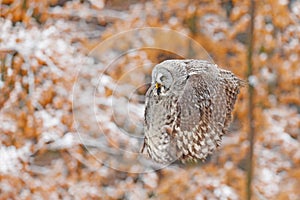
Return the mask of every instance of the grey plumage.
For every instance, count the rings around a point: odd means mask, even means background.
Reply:
[[[146,152],[153,160],[162,163],[172,162],[178,159],[184,162],[188,160],[203,160],[217,148],[220,144],[222,135],[226,133],[231,120],[231,114],[241,85],[243,85],[243,81],[238,78],[231,72],[219,68],[214,64],[201,60],[167,60],[155,66],[152,73],[152,83],[146,94],[145,120],[144,125],[145,137],[142,152]]]

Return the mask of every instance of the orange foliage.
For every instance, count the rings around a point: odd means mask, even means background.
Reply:
[[[143,95],[147,88],[141,85],[150,79],[151,68],[143,67],[138,71],[139,77],[132,77],[126,72],[151,63],[157,63],[168,58],[182,58],[173,52],[143,49],[127,53],[113,62],[107,57],[99,62],[88,60],[93,59],[89,52],[100,43],[120,32],[136,28],[151,27],[163,27],[186,34],[202,45],[218,65],[233,72],[253,85],[255,92],[254,107],[256,132],[254,155],[254,179],[253,183],[254,199],[295,199],[300,196],[300,135],[300,44],[299,15],[300,5],[298,1],[256,1],[253,62],[255,76],[247,77],[247,55],[249,20],[249,1],[228,1],[101,1],[99,5],[92,1],[77,1],[39,0],[17,1],[5,0],[1,3],[0,22],[0,61],[1,66],[0,97],[0,199],[60,198],[97,199],[215,199],[245,199],[246,171],[246,156],[249,148],[248,135],[248,97],[247,88],[242,89],[234,111],[234,120],[229,134],[224,136],[220,149],[204,163],[185,166],[175,164],[155,172],[143,174],[134,174],[113,170],[94,158],[102,157],[104,161],[109,160],[107,153],[94,151],[95,146],[88,152],[77,137],[78,128],[89,131],[90,136],[98,136],[98,123],[103,126],[103,131],[110,142],[109,147],[135,146],[128,141],[123,141],[115,127],[137,135],[142,133],[137,124],[142,120],[134,111],[128,114],[134,121],[126,121],[128,116],[117,110],[114,116],[109,113],[109,100],[116,96],[126,96],[126,89],[115,92],[114,87],[119,82],[137,88],[137,94]],[[82,96],[88,95],[85,80],[91,80],[91,84],[99,84],[103,91],[95,94],[96,101],[106,99],[107,103],[100,103],[94,107],[102,112],[97,117],[104,118],[104,122],[98,121],[88,123],[90,113],[81,112],[82,107],[72,104],[73,83],[79,82]],[[120,51],[132,48],[130,42],[139,36],[122,37],[122,42],[111,48],[111,54],[116,54]],[[102,73],[109,78],[109,83],[100,83],[93,79],[97,73]],[[94,62],[100,65],[112,65],[108,68],[91,71],[86,70]],[[180,50],[187,48],[171,37],[173,48]],[[157,35],[155,42],[163,45],[167,38],[161,35]],[[86,69],[83,81],[76,74],[79,69]],[[74,112],[79,112],[79,120],[85,123],[74,122]],[[37,36],[39,40],[31,50],[30,44]],[[5,49],[15,42],[17,49]],[[125,164],[119,167],[127,171],[129,166]],[[15,37],[15,41],[8,40]]]

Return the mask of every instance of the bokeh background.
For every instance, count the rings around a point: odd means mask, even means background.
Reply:
[[[271,0],[255,1],[255,6],[249,1],[223,0],[180,1],[166,0],[161,1],[111,0],[70,1],[64,0],[0,0],[0,143],[0,199],[248,199],[299,199],[300,195],[300,14],[300,0]],[[233,71],[240,78],[249,81],[249,85],[241,90],[234,112],[234,118],[229,134],[225,135],[219,149],[204,163],[184,165],[174,164],[153,172],[145,173],[131,173],[133,166],[129,163],[101,163],[112,158],[123,159],[124,155],[110,147],[133,147],[137,152],[141,145],[123,136],[125,132],[132,136],[142,136],[143,106],[143,97],[150,79],[151,70],[155,64],[166,59],[182,58],[175,53],[156,49],[143,49],[127,52],[112,63],[112,59],[131,48],[135,41],[146,41],[155,39],[156,45],[165,45],[166,39],[163,35],[134,35],[122,38],[122,42],[104,48],[106,55],[102,54],[98,44],[121,32],[146,27],[167,28],[184,34],[201,44],[214,62],[223,68]],[[169,40],[174,49],[190,51],[188,44],[181,44],[176,40]],[[118,166],[121,170],[115,170],[111,166]],[[107,145],[103,136],[110,139]],[[251,32],[251,21],[255,26]],[[196,51],[191,57],[198,57]],[[96,111],[90,113],[90,106]],[[101,79],[94,74],[101,74]],[[82,133],[79,139],[78,132]]]

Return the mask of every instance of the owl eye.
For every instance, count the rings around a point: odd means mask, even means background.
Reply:
[[[160,81],[161,79],[161,82],[165,81],[167,78],[165,76],[161,76]]]

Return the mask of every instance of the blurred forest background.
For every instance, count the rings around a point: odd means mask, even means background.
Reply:
[[[300,199],[300,0],[268,0],[256,1],[254,22],[253,39],[251,43],[251,1],[223,0],[180,1],[176,0],[149,1],[125,0],[78,0],[74,1],[62,0],[0,0],[0,76],[0,199],[244,199],[249,198],[249,179],[252,178],[252,199]],[[129,173],[128,166],[124,166],[122,171],[115,170],[98,162],[91,153],[86,150],[77,136],[77,129],[74,116],[81,122],[82,128],[90,133],[83,137],[90,145],[96,148],[98,143],[93,142],[99,131],[97,124],[100,123],[104,133],[111,136],[111,142],[117,146],[123,144],[125,139],[118,132],[120,128],[132,133],[142,134],[142,128],[136,125],[142,122],[143,104],[135,99],[128,103],[132,109],[129,114],[117,109],[111,114],[110,101],[114,100],[118,102],[126,99],[126,86],[119,89],[115,95],[112,87],[118,82],[125,83],[133,88],[138,88],[135,94],[137,99],[144,94],[147,88],[142,84],[149,81],[152,65],[168,58],[177,58],[169,52],[142,50],[124,55],[109,70],[104,67],[110,61],[108,56],[106,64],[89,54],[100,42],[120,32],[142,27],[155,27],[166,28],[186,34],[202,45],[216,64],[235,73],[239,77],[249,81],[249,88],[242,89],[234,111],[234,119],[229,134],[224,136],[221,146],[204,164],[183,166],[175,164],[154,172],[146,173]],[[84,112],[89,105],[83,100],[72,106],[73,86],[77,81],[79,93],[88,99],[93,97],[93,90],[87,89],[89,84],[97,87],[96,100],[97,123],[84,125],[86,119],[92,113]],[[255,130],[253,159],[248,161],[251,144],[249,134]],[[137,66],[142,66],[136,76],[123,78],[124,73],[133,70]],[[105,78],[98,84],[93,76],[102,73]],[[83,79],[77,80],[78,70],[82,70]],[[128,115],[137,122],[125,123]],[[118,55],[117,51],[111,47],[109,55]],[[126,37],[118,48],[126,48]],[[125,144],[141,148],[137,145],[125,140]],[[253,174],[249,173],[249,162],[254,168]],[[164,38],[157,36],[156,42],[164,42]],[[253,123],[254,130],[249,129],[249,123]],[[105,156],[100,153],[97,157]],[[79,113],[76,117],[73,112]]]

